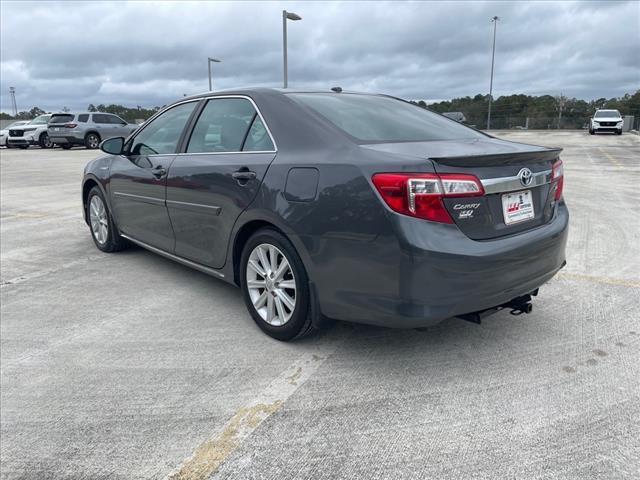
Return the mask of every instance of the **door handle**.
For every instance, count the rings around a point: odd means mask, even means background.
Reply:
[[[244,167],[232,173],[232,177],[240,183],[245,183],[251,180],[256,178],[256,173],[247,169],[249,168]]]
[[[154,176],[159,179],[160,178],[164,176],[167,172],[168,171],[161,166],[156,166],[151,171]]]

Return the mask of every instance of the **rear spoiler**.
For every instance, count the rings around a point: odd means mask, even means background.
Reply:
[[[555,161],[558,157],[563,148],[551,148],[543,150],[482,155],[462,156],[436,157],[428,157],[433,161],[439,164],[460,167],[471,167],[494,166],[507,165],[517,163],[541,163],[549,161]]]

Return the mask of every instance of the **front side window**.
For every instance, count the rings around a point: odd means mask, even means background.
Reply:
[[[119,117],[115,115],[109,115],[107,116],[108,118],[107,119],[110,124],[114,124],[121,125],[126,122]]]
[[[130,155],[143,155],[166,154],[175,153],[182,133],[187,122],[197,103],[198,102],[194,101],[176,106],[166,111],[147,124],[140,133],[133,138],[130,150]]]
[[[363,143],[408,142],[486,138],[482,134],[459,123],[443,117],[418,106],[396,99],[382,96],[354,94],[296,93],[288,95],[304,106],[308,107],[358,141]]]
[[[248,100],[243,98],[221,98],[209,100],[199,117],[190,138],[187,149],[187,153],[222,152],[237,152],[241,151],[249,129],[257,115],[252,103]]]
[[[102,124],[106,124],[110,123],[109,120],[108,115],[102,114],[93,114],[92,117],[94,123]]]

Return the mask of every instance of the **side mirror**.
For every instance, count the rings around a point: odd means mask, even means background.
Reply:
[[[122,137],[115,137],[102,141],[100,145],[100,149],[106,153],[114,155],[120,155],[123,153],[124,141],[125,139]]]

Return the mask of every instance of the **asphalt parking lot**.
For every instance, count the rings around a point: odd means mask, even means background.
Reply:
[[[531,315],[512,316],[504,311],[477,325],[453,319],[431,329],[403,331],[337,323],[332,329],[295,343],[282,344],[261,333],[246,311],[238,289],[136,247],[117,254],[103,254],[95,248],[80,213],[80,181],[84,164],[99,153],[85,150],[1,150],[1,478],[338,479],[444,479],[483,478],[634,479],[640,477],[640,135],[589,135],[584,132],[506,132],[496,133],[506,139],[565,148],[565,196],[572,214],[567,267],[540,292]]]

